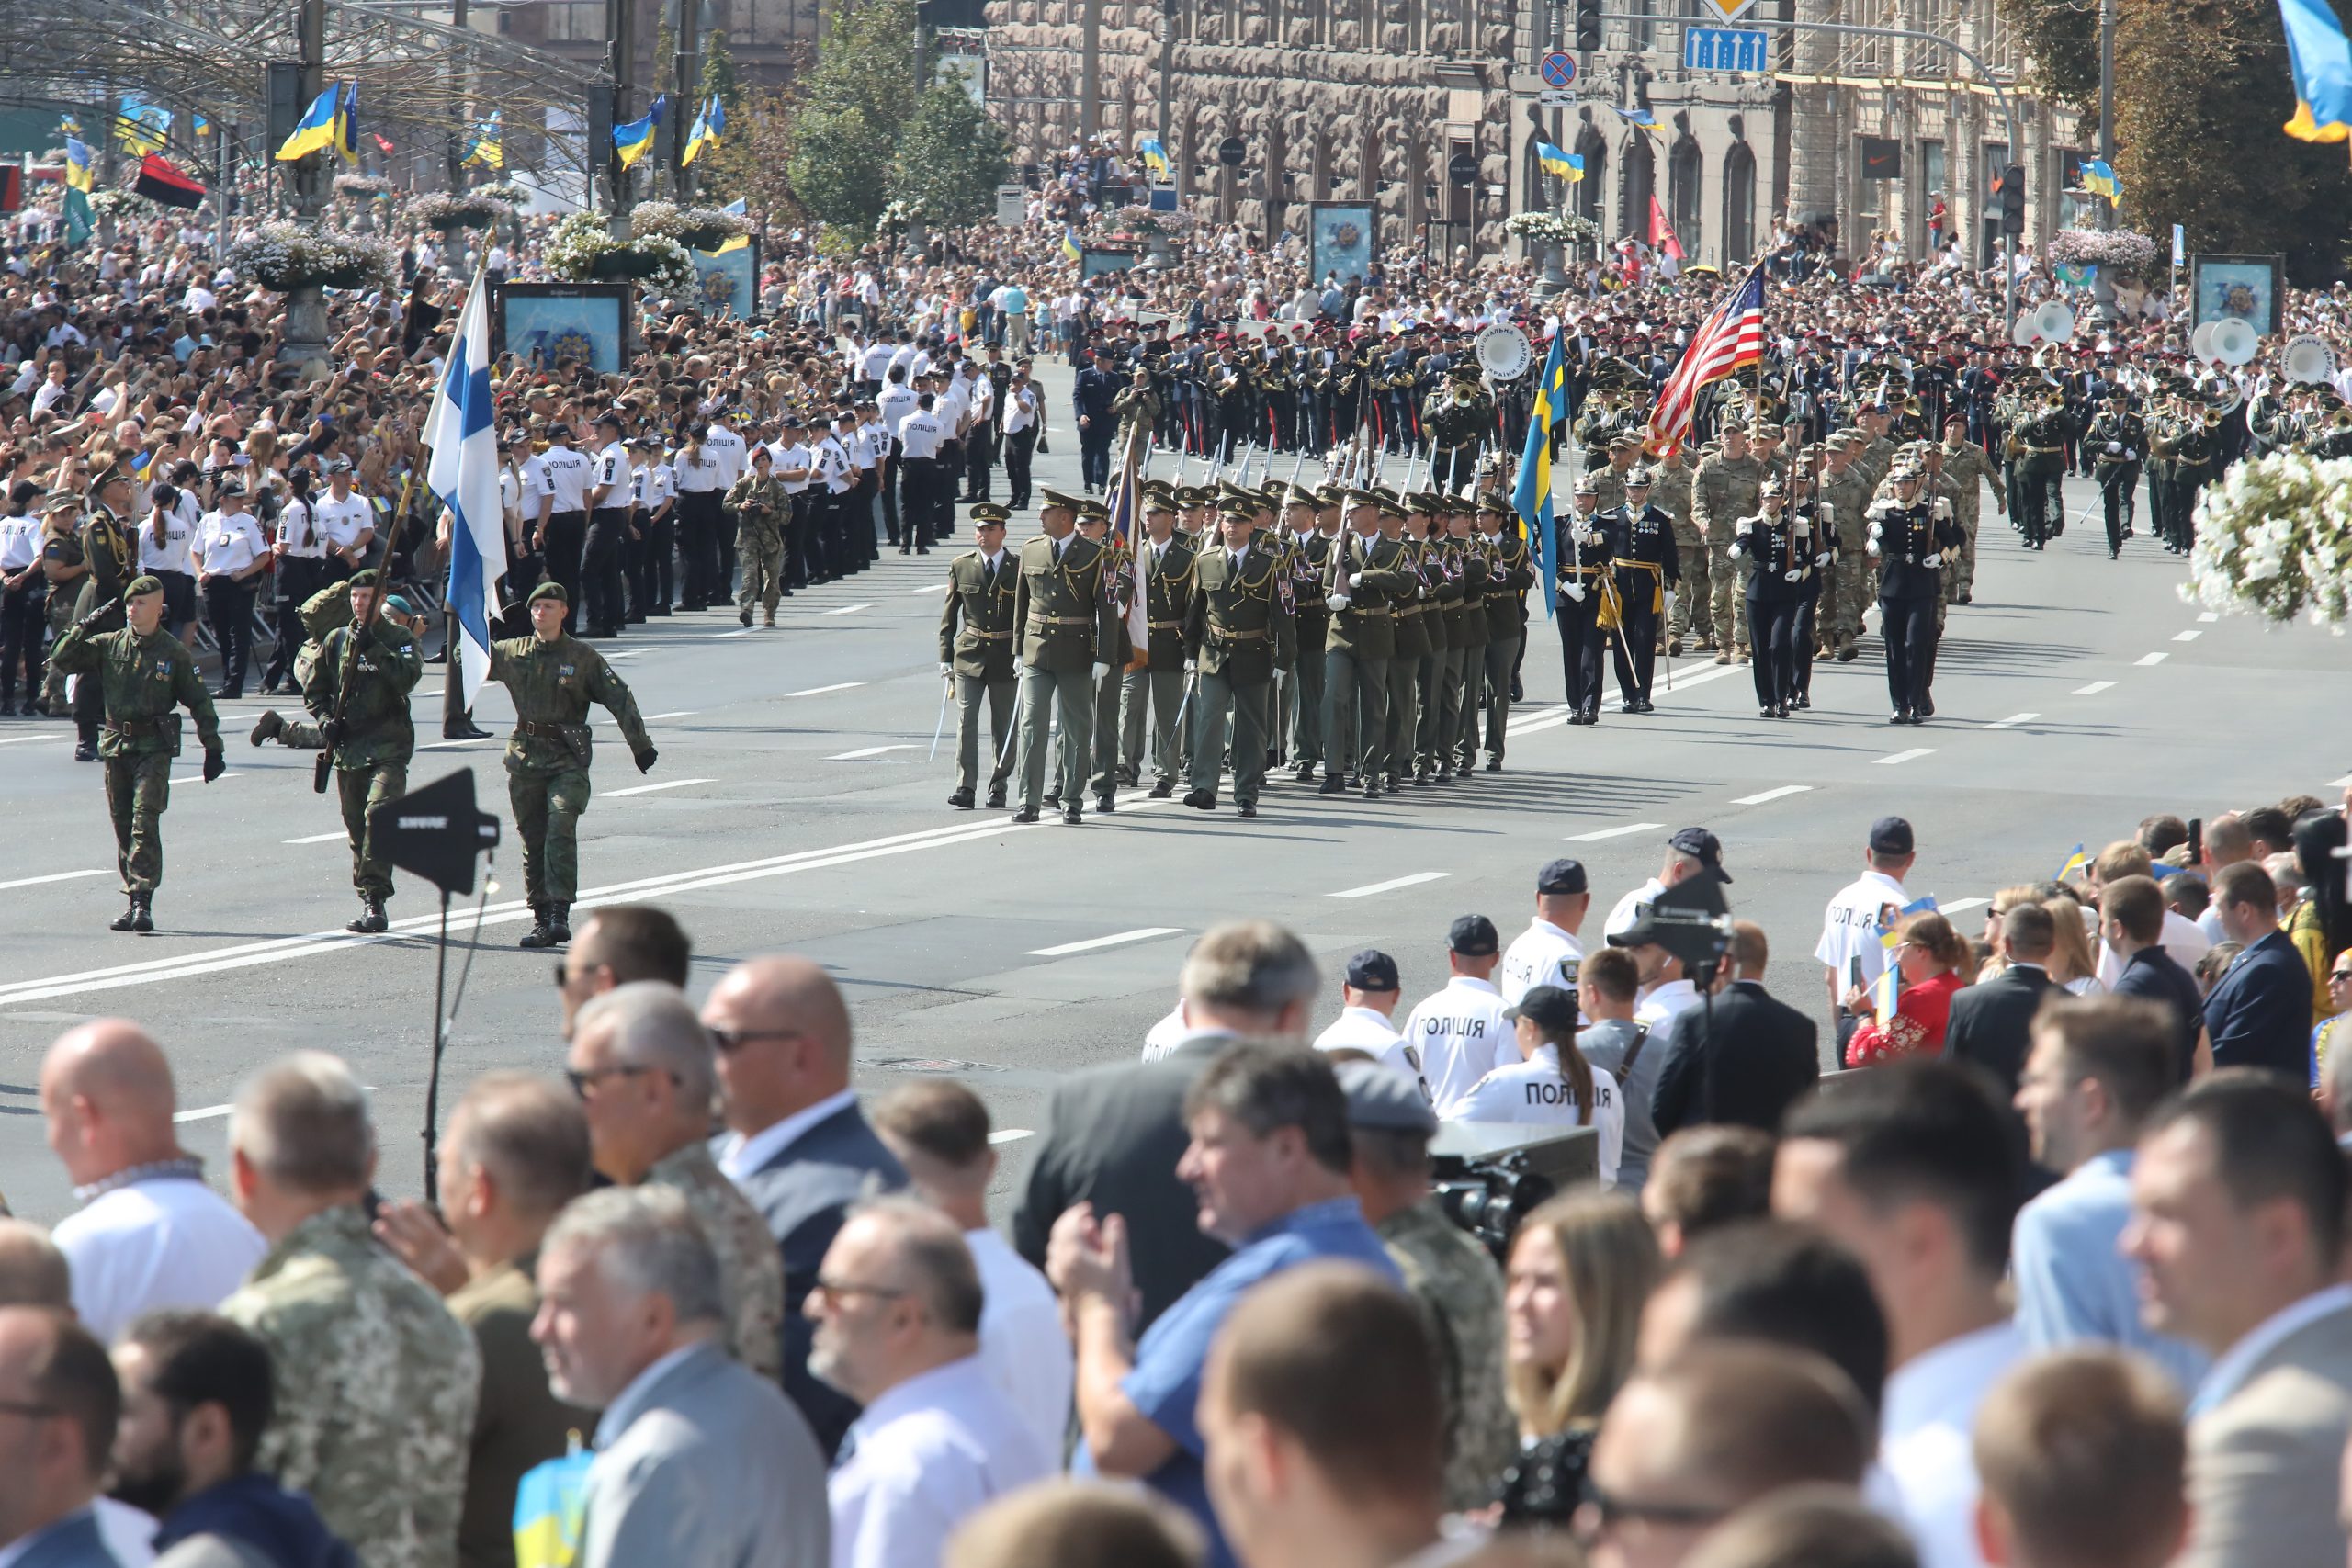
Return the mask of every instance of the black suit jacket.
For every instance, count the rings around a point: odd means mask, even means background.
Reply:
[[[1759,982],[1738,979],[1712,1001],[1686,1009],[1670,1021],[1664,1043],[1666,1053],[1652,1097],[1653,1119],[1661,1138],[1682,1126],[1733,1122],[1775,1132],[1788,1106],[1815,1085],[1819,1076],[1818,1025],[1798,1010],[1770,996]]]
[[[1228,1254],[1224,1245],[1199,1232],[1197,1198],[1175,1172],[1189,1140],[1181,1111],[1184,1096],[1228,1037],[1192,1038],[1155,1063],[1106,1065],[1078,1075],[1056,1089],[1012,1229],[1015,1248],[1033,1264],[1043,1268],[1051,1226],[1070,1205],[1091,1200],[1099,1214],[1118,1213],[1127,1224],[1135,1280],[1142,1299],[1138,1334]]]
[[[763,1216],[782,1252],[786,1295],[783,1326],[783,1387],[808,1423],[823,1452],[831,1459],[860,1407],[846,1396],[815,1378],[807,1366],[814,1331],[802,1308],[850,1203],[876,1192],[899,1190],[907,1183],[904,1169],[853,1104],[815,1124],[737,1184]]]
[[[2057,987],[2042,968],[2014,964],[1993,979],[1962,988],[1953,997],[1946,1035],[1946,1056],[1972,1063],[1994,1075],[2007,1096],[2014,1096],[2030,1043],[2030,1022],[2043,1002]]]

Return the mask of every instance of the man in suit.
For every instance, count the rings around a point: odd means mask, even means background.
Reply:
[[[2177,1085],[2190,1081],[2203,1051],[2202,997],[2193,976],[2162,945],[2167,913],[2163,892],[2152,877],[2139,874],[2103,884],[2098,900],[2106,949],[2120,961],[2120,968],[2109,987],[2111,994],[2150,1001],[2165,1009],[2176,1043]]]
[[[2007,1096],[2015,1097],[2030,1043],[2032,1018],[2048,997],[2057,990],[2045,967],[2055,943],[2053,919],[2050,911],[2036,903],[2023,903],[2008,911],[1996,942],[1996,951],[2007,959],[2007,967],[1996,978],[1962,989],[1952,997],[1944,1053],[1951,1059],[1970,1062],[1994,1076]]]
[[[1819,1077],[1818,1025],[1798,1010],[1768,995],[1762,982],[1770,953],[1764,931],[1750,921],[1734,923],[1731,953],[1734,976],[1711,1003],[1687,1008],[1671,1020],[1663,1041],[1664,1057],[1652,1100],[1653,1118],[1661,1139],[1681,1127],[1722,1122],[1775,1130],[1788,1106],[1813,1086]]]
[[[784,1386],[830,1458],[858,1411],[854,1402],[815,1378],[807,1365],[814,1328],[804,1309],[824,1257],[853,1201],[905,1185],[905,1171],[866,1123],[849,1087],[854,1035],[845,1003],[826,972],[805,959],[778,955],[740,964],[715,988],[701,1015],[718,1050],[718,1074],[726,1133],[713,1145],[719,1166],[760,1211],[783,1254],[785,1303],[782,1337]]]
[[[604,1413],[594,1436],[597,1457],[587,1472],[579,1568],[632,1568],[650,1563],[758,1562],[768,1568],[824,1568],[831,1559],[825,1464],[806,1422],[776,1388],[727,1354],[718,1259],[685,1201],[673,1189],[647,1187],[600,1190],[574,1201],[549,1230],[537,1269],[542,1304],[533,1327],[558,1397]]]
[[[2211,891],[2226,939],[2244,944],[2244,950],[2206,999],[2204,1016],[2214,1066],[2264,1067],[2307,1085],[2311,1077],[2312,987],[2309,969],[2278,923],[2276,884],[2258,862],[2249,860],[2226,866],[2216,876]]]
[[[2134,1213],[2121,1244],[2143,1270],[2142,1296],[2149,1326],[2189,1339],[2216,1358],[2189,1405],[2190,1540],[2180,1568],[2343,1562],[2347,1534],[2338,1510],[2338,1466],[2352,1427],[2352,1287],[2340,1281],[2347,1175],[2342,1152],[2303,1086],[2264,1071],[2219,1069],[2174,1097],[2150,1119],[2132,1174]]]
[[[1170,1044],[1138,1066],[1109,1065],[1072,1077],[1055,1090],[1012,1225],[1014,1247],[1035,1266],[1043,1267],[1051,1227],[1067,1209],[1091,1201],[1098,1216],[1121,1215],[1135,1247],[1132,1264],[1141,1300],[1139,1331],[1226,1257],[1228,1248],[1199,1231],[1197,1198],[1175,1172],[1190,1139],[1181,1112],[1186,1093],[1219,1049],[1238,1038],[1303,1040],[1320,983],[1313,957],[1295,935],[1269,921],[1222,924],[1204,935],[1186,960],[1180,986],[1179,1028]]]
[[[64,1314],[31,1306],[0,1307],[0,1553],[13,1568],[117,1568],[117,1560],[104,1546],[93,1509],[109,1459],[120,1410],[119,1386],[104,1346]]]

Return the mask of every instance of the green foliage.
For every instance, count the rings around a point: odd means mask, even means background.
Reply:
[[[656,95],[669,94],[674,97],[676,92],[675,74],[676,39],[674,29],[665,16],[658,25],[654,51],[654,67],[652,92]]]
[[[887,202],[890,163],[890,145],[865,117],[852,107],[832,107],[804,101],[793,120],[789,134],[791,151],[786,166],[794,195],[805,209],[825,223],[869,231]]]
[[[980,221],[993,213],[995,187],[1004,180],[1009,169],[1009,146],[1003,131],[958,85],[937,85],[921,97],[913,117],[899,138],[890,175],[889,196],[924,222],[955,226]]]
[[[711,32],[706,40],[695,99],[697,106],[715,95],[720,99],[731,127],[742,108],[742,92],[737,70],[727,46],[726,32],[722,29]]]
[[[889,199],[894,152],[919,101],[912,86],[917,15],[913,0],[839,0],[819,50],[816,67],[802,79],[786,137],[786,170],[794,197],[810,216],[827,224],[867,233]]]
[[[2136,0],[2120,10],[2116,48],[2117,162],[2133,226],[2158,234],[2175,221],[2185,225],[2191,251],[2283,254],[2290,282],[2307,288],[2335,278],[2352,227],[2352,187],[2343,144],[2308,144],[2285,136],[2279,128],[2295,112],[2288,57],[2277,9],[2236,0]]]
[[[716,29],[706,39],[697,86],[679,121],[681,138],[707,100],[716,95],[724,107],[726,129],[719,147],[699,154],[691,169],[698,198],[718,204],[750,193],[757,163],[752,148],[752,132],[746,95],[727,46],[725,31]]]
[[[2097,122],[2099,74],[2098,0],[1996,0],[2000,19],[2011,28],[2030,62],[2033,81],[2054,97]]]

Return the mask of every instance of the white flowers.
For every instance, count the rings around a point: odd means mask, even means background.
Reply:
[[[1560,244],[1599,240],[1600,229],[1591,220],[1576,213],[1557,213],[1537,210],[1514,214],[1506,220],[1507,231],[1524,239]]]
[[[2220,483],[2206,488],[2196,510],[2189,581],[2179,590],[2184,600],[2222,613],[2251,613],[2278,624],[2304,616],[2341,632],[2352,606],[2352,459],[2320,459],[2300,452],[2283,452],[2235,466]]]
[[[390,248],[370,238],[345,231],[310,227],[291,222],[264,224],[232,248],[225,263],[234,273],[278,293],[307,286],[353,289],[389,289],[397,284],[398,264]]]
[[[630,243],[614,240],[603,218],[584,211],[569,214],[556,224],[543,254],[547,268],[555,277],[574,282],[625,278],[641,278],[658,291],[674,296],[692,292],[697,285],[692,255],[678,240],[662,232],[639,232]],[[643,203],[632,211],[632,226],[648,207],[663,207],[674,215],[678,209],[665,203]],[[656,225],[664,223],[666,215],[656,215]]]
[[[514,219],[514,209],[508,203],[476,191],[449,194],[435,193],[416,198],[408,205],[408,215],[429,227],[447,232],[465,228],[488,228]]]
[[[651,238],[668,238],[690,248],[708,250],[726,241],[749,233],[750,226],[745,218],[711,207],[681,208],[669,201],[650,200],[638,203],[629,212],[631,233],[640,242]]]

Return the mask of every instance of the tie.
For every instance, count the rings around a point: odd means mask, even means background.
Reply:
[[[1243,558],[1241,551],[1229,551],[1229,559],[1233,571],[1238,576]]]

